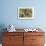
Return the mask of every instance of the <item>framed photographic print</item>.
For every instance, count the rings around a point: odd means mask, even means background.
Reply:
[[[18,10],[18,19],[33,19],[34,17],[34,8],[30,7],[19,7]]]

